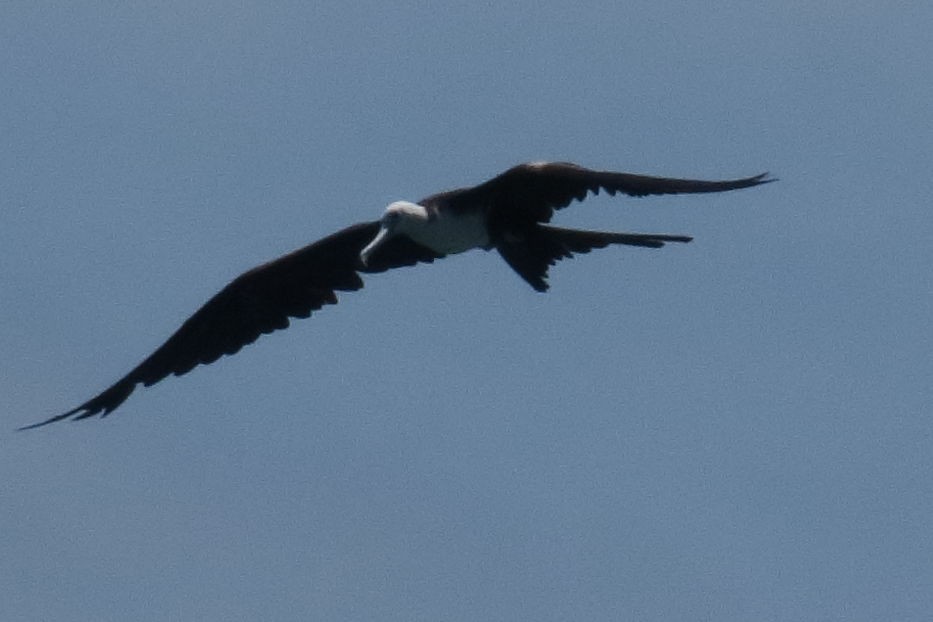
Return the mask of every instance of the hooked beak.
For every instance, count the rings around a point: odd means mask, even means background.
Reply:
[[[369,260],[371,256],[390,236],[390,231],[386,225],[382,225],[379,231],[375,237],[360,253],[360,258],[364,266],[368,266]]]

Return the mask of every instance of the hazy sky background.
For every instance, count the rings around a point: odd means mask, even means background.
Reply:
[[[616,3],[307,3],[303,2],[5,3],[0,12],[0,338],[0,620],[929,620],[933,612],[933,421],[931,409],[933,182],[933,4],[918,2],[652,2]],[[599,251],[553,268],[549,295],[536,294],[493,253],[472,252],[436,264],[370,277],[365,290],[220,362],[136,393],[113,417],[16,433],[14,429],[69,409],[104,389],[160,344],[189,314],[238,273],[353,222],[377,218],[387,203],[480,182],[516,162],[565,159],[594,167],[675,176],[726,178],[771,171],[780,183],[722,195],[589,201],[560,213],[559,225],[694,235],[695,243],[656,251],[629,247]]]

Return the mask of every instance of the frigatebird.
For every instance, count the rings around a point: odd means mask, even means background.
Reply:
[[[106,416],[122,404],[139,384],[150,386],[173,374],[180,377],[200,364],[209,364],[255,341],[261,335],[289,327],[290,318],[305,318],[325,305],[337,303],[337,291],[355,291],[364,287],[360,273],[371,274],[433,260],[476,248],[497,251],[513,270],[539,293],[548,290],[548,268],[560,260],[615,244],[659,248],[670,242],[688,243],[693,238],[683,235],[606,232],[560,228],[548,224],[556,210],[601,191],[637,196],[731,191],[774,181],[765,173],[740,179],[712,181],[658,177],[594,170],[564,162],[522,163],[479,185],[430,195],[417,203],[398,201],[388,205],[381,220],[355,224],[286,255],[245,272],[212,297],[146,359],[107,389],[72,410],[20,429],[30,429],[68,418],[79,420],[97,415]]]

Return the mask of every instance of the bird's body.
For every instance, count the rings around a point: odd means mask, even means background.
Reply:
[[[530,163],[516,166],[482,184],[428,196],[416,203],[400,201],[388,205],[382,220],[356,224],[240,275],[197,310],[161,347],[108,389],[74,409],[25,428],[34,428],[67,418],[82,419],[97,415],[106,415],[122,404],[139,384],[150,386],[171,375],[183,375],[199,364],[209,364],[226,354],[233,354],[263,334],[288,327],[291,318],[304,318],[328,304],[337,303],[336,291],[354,291],[364,287],[360,274],[381,272],[475,249],[497,250],[506,262],[537,291],[547,291],[548,268],[559,260],[615,244],[659,248],[670,242],[688,242],[693,238],[677,235],[602,232],[559,228],[548,224],[555,211],[598,191],[633,195],[721,192],[772,182],[764,174],[735,180],[715,181],[675,179],[590,170],[570,163]]]
[[[398,201],[391,204],[386,208],[388,214],[398,213],[400,217],[397,232],[406,235],[415,242],[441,255],[457,254],[476,248],[487,248],[490,242],[487,213],[483,210],[473,210],[460,213],[436,208],[431,209],[422,205],[403,201]]]

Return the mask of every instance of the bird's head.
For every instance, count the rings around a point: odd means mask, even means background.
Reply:
[[[428,212],[425,207],[412,202],[402,201],[397,201],[388,205],[382,218],[380,229],[375,238],[360,252],[360,258],[364,265],[368,265],[369,259],[376,250],[394,235],[410,233],[428,220]]]

